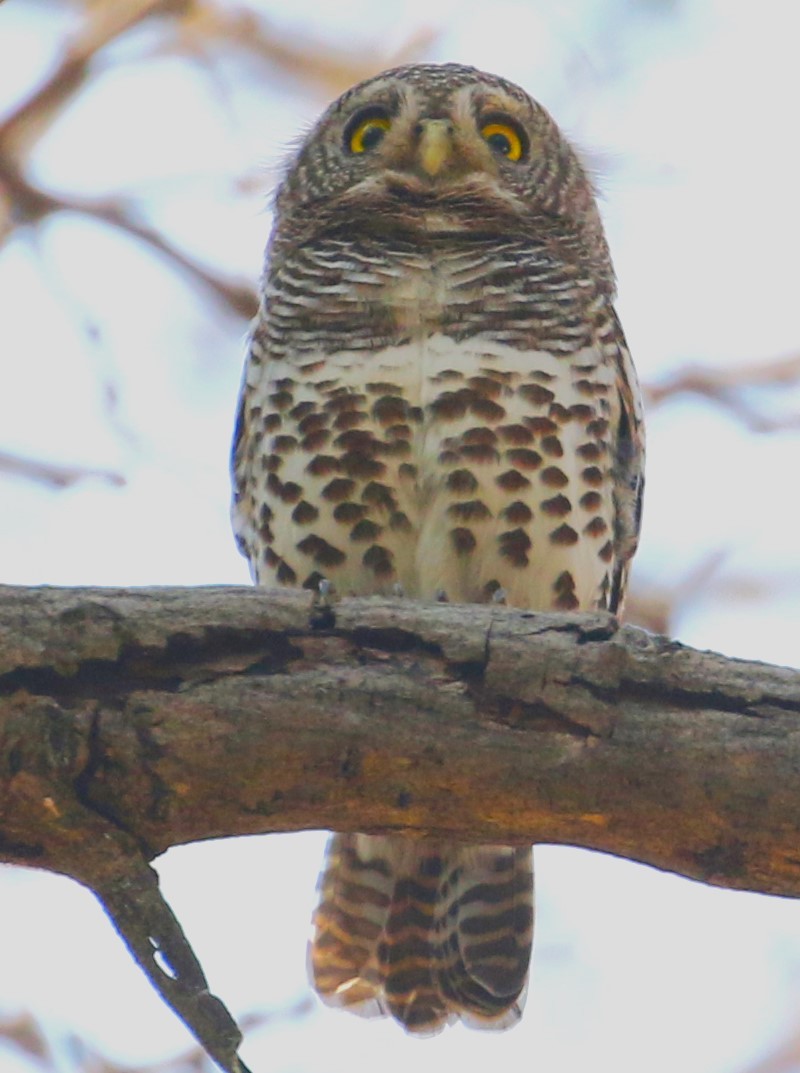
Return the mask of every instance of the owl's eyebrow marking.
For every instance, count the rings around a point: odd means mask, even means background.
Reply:
[[[367,112],[372,109],[386,112],[392,116],[396,116],[400,109],[401,99],[397,93],[389,92],[382,92],[381,94],[367,99],[348,101],[347,111],[352,115],[362,112]]]

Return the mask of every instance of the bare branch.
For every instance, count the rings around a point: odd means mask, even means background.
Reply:
[[[108,44],[153,14],[164,13],[184,5],[176,0],[117,0],[115,4],[96,4],[87,12],[83,23],[64,47],[61,57],[49,76],[10,112],[0,126],[0,141],[7,152],[12,149],[15,156],[21,158],[86,83],[93,58]]]
[[[433,43],[434,31],[420,31],[396,55],[380,57],[376,50],[367,50],[368,62],[312,43],[284,40],[271,26],[244,7],[238,8],[197,0],[120,0],[114,5],[94,4],[86,8],[81,25],[64,47],[61,58],[49,75],[0,122],[0,241],[21,223],[36,223],[55,212],[72,212],[95,219],[139,240],[168,259],[172,265],[215,296],[235,315],[250,319],[258,308],[254,287],[230,280],[182,251],[164,235],[144,222],[136,206],[120,198],[85,198],[44,190],[27,173],[25,162],[35,144],[89,81],[93,61],[110,43],[149,18],[171,16],[179,51],[189,52],[232,45],[257,57],[267,69],[282,68],[335,94],[351,82],[376,72],[387,62],[401,62]]]
[[[53,213],[70,212],[86,216],[103,223],[143,242],[153,250],[163,255],[194,282],[207,289],[234,314],[249,319],[254,315],[258,304],[255,290],[252,286],[227,280],[180,250],[170,242],[158,231],[140,220],[134,205],[113,198],[99,199],[47,192],[27,180],[8,157],[3,157],[3,147],[0,141],[0,189],[4,189],[14,205],[17,218],[36,223]]]
[[[208,1069],[205,1049],[194,1046],[181,1053],[143,1065],[137,1064],[135,1068],[127,1064],[118,1062],[95,1048],[88,1040],[69,1033],[67,1039],[76,1069],[93,1073],[202,1073]],[[23,1013],[0,1018],[0,1043],[16,1048],[33,1061],[39,1069],[57,1073],[65,1067],[54,1055],[49,1040],[50,1033],[29,1013]],[[253,1012],[240,1017],[241,1029],[246,1033],[254,1032],[266,1027],[299,1020],[309,1015],[314,1010],[314,1002],[309,993],[286,1006]],[[60,1051],[65,1041],[56,1035],[56,1049]]]
[[[256,58],[266,72],[281,70],[305,86],[314,86],[327,99],[336,97],[347,88],[387,68],[412,61],[435,45],[441,32],[431,27],[420,28],[403,44],[391,50],[383,49],[379,46],[353,51],[338,50],[325,43],[312,40],[305,34],[301,40],[278,30],[273,23],[246,7],[207,1],[192,4],[192,13],[176,24],[178,48],[190,55],[219,49],[222,44],[232,46]]]
[[[201,968],[163,896],[148,861],[171,845],[225,835],[317,828],[426,834],[454,841],[557,842],[594,847],[724,886],[787,894],[800,894],[800,795],[795,774],[800,764],[800,672],[698,652],[619,624],[610,615],[531,614],[501,608],[349,599],[331,607],[301,591],[234,588],[133,590],[0,588],[0,859],[69,874],[96,892],[141,968],[225,1071],[241,1073],[238,1029],[219,1000],[210,994]]]
[[[41,1027],[29,1013],[21,1013],[10,1016],[0,1016],[0,1040],[13,1045],[28,1057],[36,1061],[43,1067],[54,1070],[53,1056],[45,1034]]]
[[[759,361],[731,367],[688,366],[678,370],[660,382],[642,386],[649,408],[655,408],[670,399],[686,394],[699,395],[726,409],[752,431],[762,433],[800,426],[800,413],[764,414],[744,393],[750,388],[779,388],[800,382],[800,352],[786,357],[769,361]]]
[[[425,832],[457,840],[572,843],[615,853],[723,886],[800,894],[800,793],[794,773],[800,765],[800,672],[698,652],[597,615],[537,615],[504,609],[347,599],[315,620],[324,630],[309,625],[309,596],[302,592],[241,589],[72,590],[0,589],[0,672],[3,772],[2,858],[72,873],[75,846],[89,837],[88,821],[128,834],[150,859],[171,845],[214,836],[310,828]]]
[[[210,1055],[226,1073],[249,1073],[236,1052],[242,1040],[242,1034],[223,1003],[209,991],[204,973],[176,918],[160,893],[157,876],[141,856],[120,854],[119,860],[125,863],[120,876],[112,878],[105,875],[98,881],[93,876],[93,888],[135,960],[164,1000],[177,1013]],[[113,858],[117,850],[112,848],[108,853],[109,860]]]
[[[126,481],[123,475],[115,471],[78,466],[66,466],[61,464],[36,460],[0,451],[0,472],[27,479],[57,489],[65,489],[85,479],[98,479],[116,486],[124,486]]]

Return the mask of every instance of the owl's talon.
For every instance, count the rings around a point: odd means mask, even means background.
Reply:
[[[507,593],[505,589],[499,586],[492,594],[491,600],[493,604],[505,605],[507,602]]]
[[[435,597],[436,602],[443,602],[441,603],[449,602],[448,596],[445,590],[441,588],[436,590]]]
[[[317,588],[320,601],[327,602],[330,595],[334,590],[332,582],[327,578],[321,577],[318,582]]]
[[[317,583],[317,589],[312,598],[312,605],[309,620],[310,628],[315,629],[330,629],[335,626],[336,618],[333,608],[333,598],[335,594],[335,588],[332,582],[324,577],[320,577]]]
[[[405,590],[403,586],[400,582],[395,582],[392,587],[392,593],[394,597],[401,598],[405,597]]]

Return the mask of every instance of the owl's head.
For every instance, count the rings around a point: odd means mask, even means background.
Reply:
[[[276,195],[277,231],[286,230],[295,242],[305,234],[344,228],[351,234],[361,231],[373,234],[472,232],[523,235],[549,229],[569,233],[584,249],[605,257],[605,243],[592,188],[579,159],[546,110],[515,84],[466,66],[425,64],[401,67],[383,73],[348,90],[325,111],[296,154]]]

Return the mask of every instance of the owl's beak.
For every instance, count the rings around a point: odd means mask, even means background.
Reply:
[[[451,156],[453,149],[453,123],[446,119],[421,119],[418,124],[419,137],[418,144],[418,159],[420,165],[427,175],[432,178],[438,175]]]

